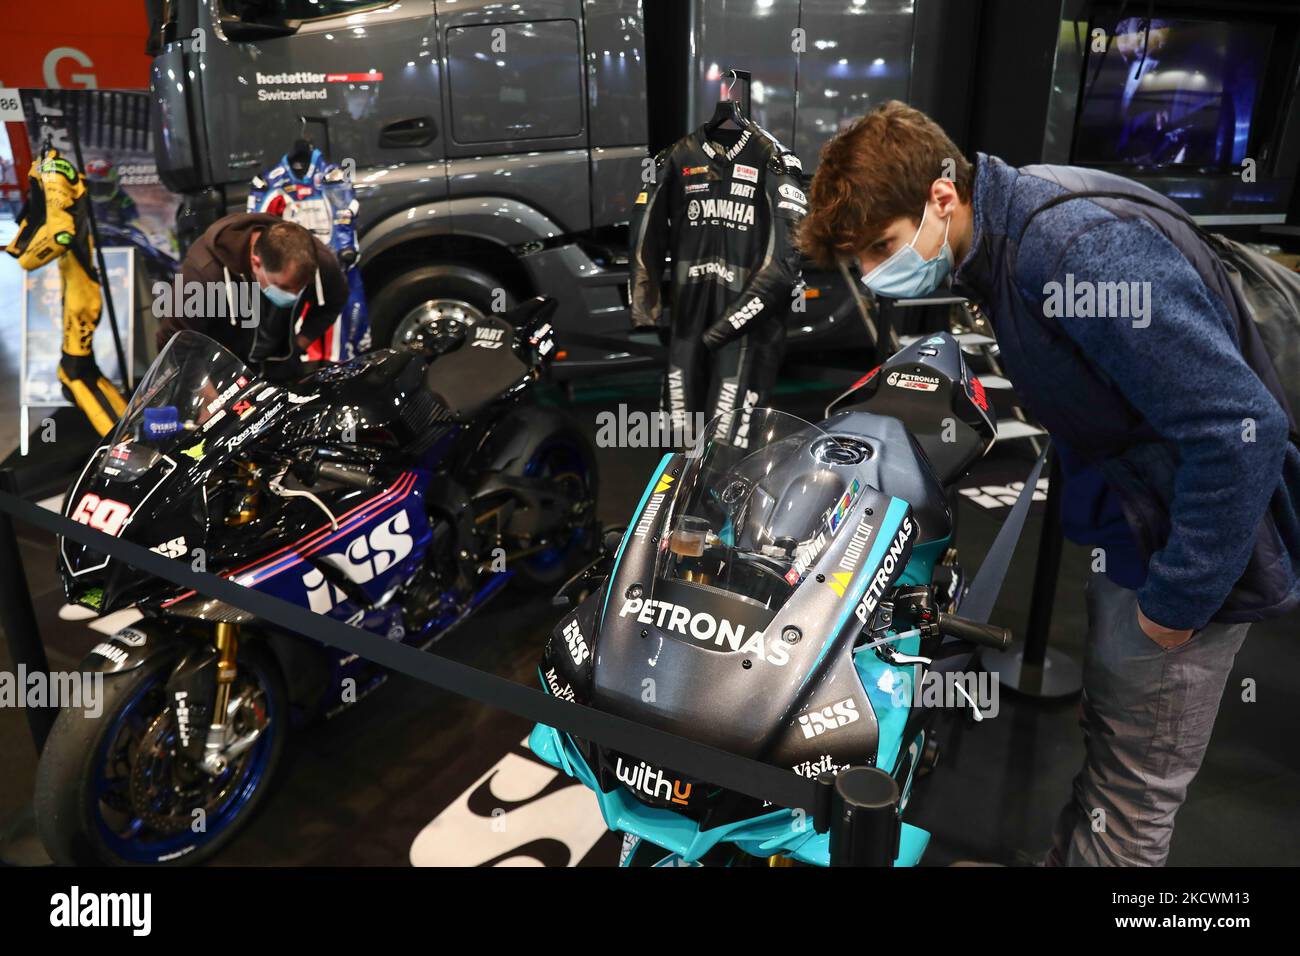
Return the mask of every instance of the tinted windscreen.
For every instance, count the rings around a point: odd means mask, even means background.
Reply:
[[[845,519],[865,487],[853,468],[838,466],[840,440],[797,417],[769,409],[724,413],[711,423],[682,470],[667,527],[667,546],[660,551],[655,576],[655,597],[661,583],[720,591],[774,611],[780,608],[829,541],[847,525]]]

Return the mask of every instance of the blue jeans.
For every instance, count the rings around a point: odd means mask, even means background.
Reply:
[[[1089,620],[1080,715],[1086,746],[1085,764],[1073,781],[1072,797],[1059,816],[1047,865],[1162,866],[1167,858],[1176,814],[1202,762],[1232,664],[1250,625],[1210,623],[1177,648],[1165,650],[1145,635],[1137,624],[1137,594],[1111,582],[1104,574],[1092,574],[1086,589]]]

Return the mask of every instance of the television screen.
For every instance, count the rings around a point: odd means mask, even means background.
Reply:
[[[1238,166],[1247,158],[1252,124],[1272,38],[1272,28],[1266,24],[1134,17],[1119,20],[1105,52],[1089,52],[1085,64],[1072,161],[1081,165],[1183,166],[1225,169]],[[1094,19],[1092,26],[1107,29],[1115,20]]]

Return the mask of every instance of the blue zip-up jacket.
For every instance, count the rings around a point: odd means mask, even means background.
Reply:
[[[975,166],[973,246],[953,274],[957,288],[987,306],[1006,372],[1025,403],[1076,463],[1062,493],[1100,487],[1126,519],[1138,561],[1146,564],[1137,599],[1146,616],[1168,628],[1201,628],[1211,620],[1254,622],[1300,607],[1300,450],[1289,440],[1289,416],[1242,357],[1236,329],[1240,307],[1208,247],[1173,218],[1126,201],[1076,198],[1041,212],[1025,228],[1031,212],[1057,194],[1087,190],[1135,192],[1169,206],[1169,201],[1127,179],[1096,171],[1050,166],[1013,167],[980,153]],[[1093,503],[1099,526],[1092,535],[1076,530],[1076,540],[1103,541],[1100,516],[1116,508]]]

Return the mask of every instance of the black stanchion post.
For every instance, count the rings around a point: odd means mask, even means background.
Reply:
[[[819,796],[814,822],[826,824],[829,829],[829,856],[831,866],[892,867],[899,851],[901,824],[899,813],[899,791],[896,783],[888,773],[876,767],[848,767],[836,775],[824,774],[817,779],[823,793],[829,795],[829,807],[825,796]]]
[[[1048,644],[1063,547],[1062,523],[1060,514],[1061,472],[1058,454],[1053,450],[1049,455],[1049,485],[1032,592],[1023,660],[1026,666],[1042,668],[1047,658]]]
[[[49,665],[39,630],[12,518],[7,512],[0,512],[0,567],[8,567],[9,571],[0,575],[0,626],[4,631],[15,671],[21,669],[27,673],[48,673]],[[54,722],[56,710],[46,707],[24,707],[25,713],[37,752],[41,751]],[[13,473],[4,470],[0,475],[0,488],[14,492]]]
[[[999,652],[981,651],[981,658],[987,670],[997,673],[1000,684],[1027,696],[1049,699],[1070,696],[1082,689],[1082,678],[1080,666],[1065,654],[1048,646],[1063,547],[1060,501],[1062,481],[1059,459],[1054,449],[1049,454],[1049,484],[1039,545],[1024,647]]]
[[[120,366],[124,388],[131,388],[133,381],[133,367],[129,365],[118,324],[109,276],[95,217],[94,204],[87,191],[87,215],[96,256],[103,302],[107,307],[110,328]],[[69,102],[70,121],[68,125],[79,174],[85,178],[85,165],[82,153],[79,128],[80,114],[74,103]]]

